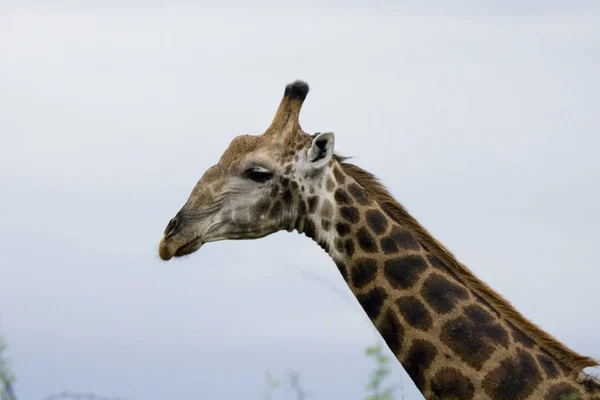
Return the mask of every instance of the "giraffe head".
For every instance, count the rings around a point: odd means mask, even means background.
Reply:
[[[302,131],[298,120],[301,107],[309,89],[307,84],[300,80],[286,86],[283,98],[271,124],[264,134],[256,136],[246,135],[236,137],[223,154],[218,163],[208,169],[194,187],[187,201],[167,226],[159,246],[159,255],[164,260],[193,253],[205,243],[222,240],[260,238],[284,229],[290,231],[299,227],[303,220],[307,205],[305,199],[309,193],[313,195],[320,189],[326,172],[338,161],[333,157],[334,137],[332,132],[309,135]]]

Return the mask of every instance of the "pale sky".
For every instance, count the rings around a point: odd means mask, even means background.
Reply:
[[[305,132],[335,131],[337,151],[379,176],[401,203],[480,277],[511,301],[521,312],[576,351],[600,359],[598,232],[600,193],[600,113],[600,2],[532,1],[448,2],[408,2],[401,7],[339,0],[320,5],[315,1],[298,5],[266,2],[172,6],[160,1],[65,2],[50,6],[41,1],[11,2],[0,4],[0,185],[0,332],[7,341],[20,399],[39,399],[62,390],[93,392],[135,400],[260,399],[266,369],[277,375],[297,369],[312,399],[362,399],[372,365],[362,352],[379,338],[328,257],[311,240],[296,234],[280,233],[261,240],[211,243],[190,257],[165,263],[157,257],[157,245],[165,225],[186,200],[198,177],[217,160],[235,135],[263,133],[272,119],[286,83],[300,78],[312,85],[300,118]],[[407,400],[420,399],[405,372],[394,362],[393,381],[403,380]],[[319,275],[346,294],[344,299],[305,275]]]

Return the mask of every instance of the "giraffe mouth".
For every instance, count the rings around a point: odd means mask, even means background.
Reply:
[[[198,250],[203,244],[202,240],[199,236],[198,238],[194,239],[186,244],[178,248],[173,255],[175,257],[180,257],[191,254]]]

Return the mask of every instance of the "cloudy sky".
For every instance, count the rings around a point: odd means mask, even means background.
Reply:
[[[337,150],[381,177],[395,196],[467,265],[532,320],[576,350],[600,359],[598,232],[600,193],[600,76],[600,7],[597,2],[522,1],[458,2],[407,2],[400,8],[386,2],[256,3],[252,8],[241,2],[170,6],[159,2],[64,2],[50,6],[43,1],[9,2],[0,4],[0,252],[0,332],[7,338],[20,399],[40,399],[59,390],[89,391],[136,400],[182,399],[260,399],[267,369],[278,375],[296,369],[314,399],[362,399],[371,364],[361,352],[379,338],[328,258],[309,238],[282,232],[258,241],[214,243],[185,259],[162,263],[157,256],[157,245],[165,225],[184,202],[203,170],[215,163],[234,135],[261,133],[269,125],[286,83],[302,78],[312,86],[300,119],[306,132],[335,131]],[[408,400],[420,398],[399,365],[393,364],[393,381],[403,380]]]

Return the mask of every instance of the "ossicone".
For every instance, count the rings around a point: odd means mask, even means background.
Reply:
[[[268,136],[285,138],[301,130],[299,122],[299,116],[302,105],[309,91],[309,85],[305,82],[301,80],[297,80],[292,83],[286,85],[283,97],[271,124],[265,133]]]

